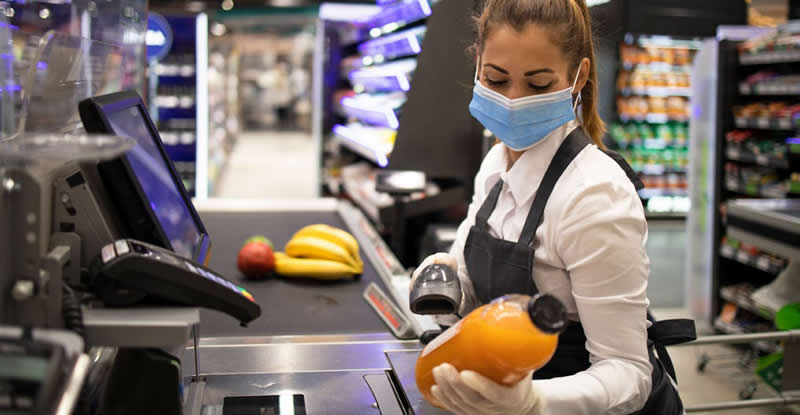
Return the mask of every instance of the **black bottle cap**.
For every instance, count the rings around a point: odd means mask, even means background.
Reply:
[[[531,320],[538,329],[546,333],[555,334],[562,332],[566,327],[568,322],[566,309],[562,302],[553,296],[544,294],[535,296],[531,299],[528,305],[528,310]]]

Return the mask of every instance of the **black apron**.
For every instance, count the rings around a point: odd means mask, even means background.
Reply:
[[[492,237],[489,231],[488,220],[496,206],[503,184],[502,179],[494,186],[476,215],[475,224],[471,229],[465,244],[464,253],[467,269],[479,300],[484,304],[498,297],[512,293],[534,295],[539,292],[532,278],[534,267],[534,240],[537,228],[541,224],[546,203],[561,175],[572,161],[590,142],[580,127],[576,128],[562,143],[551,162],[535,195],[528,217],[517,242],[506,241]],[[694,340],[696,336],[693,320],[669,320],[655,322],[648,312],[648,318],[654,323],[648,331],[650,361],[653,366],[652,381],[652,391],[644,408],[635,414],[655,414],[662,415],[683,414],[683,406],[680,398],[669,377],[676,381],[675,371],[665,346]],[[566,330],[560,335],[557,350],[549,363],[534,373],[534,379],[545,379],[572,375],[590,368],[589,353],[586,349],[586,337],[580,323],[571,321]],[[638,176],[621,156],[612,152],[605,152],[617,162],[638,190],[644,187]]]

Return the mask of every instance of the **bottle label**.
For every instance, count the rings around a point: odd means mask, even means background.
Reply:
[[[447,342],[455,336],[460,330],[461,321],[460,321],[454,325],[438,336],[425,347],[420,357],[424,357],[432,352]]]

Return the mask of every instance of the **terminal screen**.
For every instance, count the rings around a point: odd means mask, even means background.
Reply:
[[[180,189],[181,183],[173,177],[166,161],[155,142],[156,138],[151,133],[138,105],[115,113],[106,114],[108,122],[115,134],[134,138],[138,144],[128,152],[127,158],[163,230],[170,242],[175,253],[186,258],[192,259],[198,245],[201,241],[202,235],[191,212],[187,206]]]

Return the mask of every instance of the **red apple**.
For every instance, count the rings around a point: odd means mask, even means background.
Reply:
[[[272,248],[267,244],[260,242],[251,242],[244,245],[239,252],[237,260],[237,266],[240,272],[248,279],[261,279],[265,278],[274,270],[275,264],[275,258]]]

